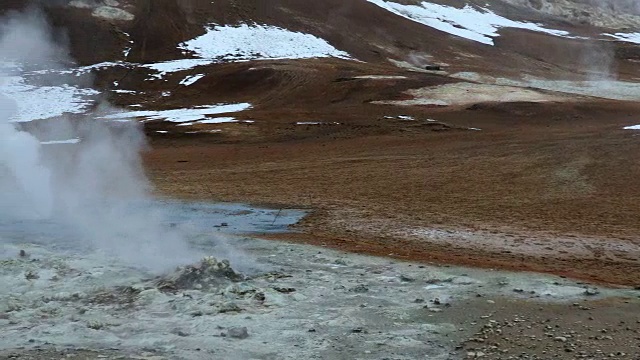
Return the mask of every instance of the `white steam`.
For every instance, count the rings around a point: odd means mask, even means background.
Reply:
[[[51,176],[50,171],[40,163],[40,145],[38,140],[26,132],[19,131],[6,121],[13,115],[15,107],[11,100],[0,94],[0,204],[0,216],[7,216],[11,213],[23,217],[49,217],[52,213],[53,202],[51,184]],[[0,43],[0,52],[2,47]]]
[[[80,139],[80,143],[68,145],[42,145],[40,140],[11,121],[17,110],[16,103],[0,93],[0,221],[38,219],[61,224],[69,228],[82,244],[152,270],[161,271],[196,259],[179,229],[165,225],[164,216],[152,203],[149,182],[143,173],[139,152],[145,144],[141,129],[135,122],[111,124],[91,118],[82,121],[59,118],[39,127],[35,133],[40,137],[59,139]],[[39,12],[33,10],[0,19],[0,80],[10,70],[12,76],[22,76],[27,69],[49,69],[63,66],[70,61],[62,47],[56,45],[51,36],[51,30]],[[57,79],[59,85],[78,80],[71,79]]]

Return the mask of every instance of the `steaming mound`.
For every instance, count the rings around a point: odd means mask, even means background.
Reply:
[[[212,257],[207,257],[198,264],[186,266],[177,269],[175,273],[158,281],[157,286],[161,291],[168,292],[173,292],[181,290],[209,290],[213,288],[217,288],[230,282],[236,282],[244,280],[244,276],[235,272],[231,267],[228,260],[223,260],[219,261]]]

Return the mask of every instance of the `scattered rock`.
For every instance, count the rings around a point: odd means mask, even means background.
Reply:
[[[295,292],[297,290],[294,288],[287,288],[273,287],[274,290],[281,293],[287,294]]]
[[[30,270],[25,273],[25,278],[28,280],[32,280],[39,279],[39,275],[34,271],[33,271]]]
[[[173,334],[182,337],[186,337],[190,335],[190,334],[180,329],[174,329],[170,332]]]
[[[412,278],[405,275],[400,275],[400,277],[399,277],[402,282],[413,282],[416,280]]]
[[[585,290],[584,295],[589,296],[595,296],[599,294],[600,293],[597,289],[593,288],[588,288],[586,289]]]
[[[472,351],[474,352],[468,352],[467,354],[467,358],[471,359],[482,358],[486,356],[486,354],[485,353],[481,351],[476,351],[478,352]]]
[[[115,7],[107,6],[100,6],[94,10],[92,14],[93,16],[107,20],[122,21],[131,21],[135,19],[134,15],[124,10]]]
[[[212,257],[207,257],[198,264],[180,268],[172,275],[166,278],[160,279],[157,283],[157,288],[162,291],[167,292],[175,292],[179,290],[208,290],[212,288],[218,287],[230,281],[235,282],[244,280],[244,277],[233,270],[227,260],[218,261]]]
[[[98,330],[103,329],[106,325],[96,320],[92,320],[87,323],[87,327],[94,330]]]
[[[118,287],[106,289],[102,289],[95,294],[87,297],[84,299],[86,303],[104,305],[131,305],[137,300],[142,290],[140,289],[129,286],[118,286]]]
[[[233,327],[228,330],[227,335],[228,337],[238,339],[245,339],[249,337],[248,330],[246,327]]]
[[[350,289],[349,288],[349,292],[360,293],[365,293],[369,291],[369,288],[362,284],[360,284],[356,286]]]
[[[230,302],[222,305],[218,311],[220,313],[238,313],[243,311],[242,307],[241,309],[236,303]]]
[[[347,262],[343,259],[338,259],[333,262],[337,265],[345,266],[348,266]]]

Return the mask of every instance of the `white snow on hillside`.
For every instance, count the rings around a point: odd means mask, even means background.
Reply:
[[[192,108],[152,111],[138,111],[119,113],[108,115],[104,117],[105,119],[116,120],[142,118],[148,121],[157,120],[161,120],[178,123],[186,123],[202,121],[206,120],[211,115],[240,112],[251,108],[251,104],[247,103],[238,103],[236,104],[219,104],[208,106],[203,106]]]
[[[244,24],[237,26],[211,26],[204,35],[180,44],[179,49],[192,53],[199,58],[181,59],[153,64],[147,64],[142,66],[159,72],[153,78],[163,78],[167,73],[188,70],[198,66],[224,62],[237,62],[253,60],[284,59],[299,59],[333,57],[347,59],[351,59],[350,54],[338,50],[324,40],[309,34],[300,33],[273,26],[263,25],[251,25]]]
[[[603,35],[614,38],[619,41],[632,43],[639,44],[640,44],[640,33],[616,33],[614,34],[603,34]]]
[[[0,79],[0,94],[11,99],[16,103],[17,109],[16,113],[11,119],[12,122],[26,122],[60,116],[69,113],[77,114],[83,113],[94,103],[90,97],[99,93],[92,89],[75,87],[70,85],[50,86],[35,86],[27,84],[21,76],[13,76]]]
[[[153,70],[157,72],[152,78],[159,79],[163,78],[166,74],[176,72],[182,71],[189,70],[198,66],[202,66],[207,65],[212,63],[212,61],[207,59],[178,59],[180,60],[175,60],[157,63],[145,64],[139,66]]]
[[[498,37],[499,28],[515,28],[541,32],[552,35],[566,37],[571,36],[568,32],[559,30],[547,29],[538,24],[525,22],[514,21],[500,16],[485,8],[478,9],[469,5],[459,8],[426,2],[422,2],[418,5],[406,5],[384,0],[366,0],[391,12],[408,19],[450,34],[489,45],[494,45],[493,38]]]
[[[180,82],[181,85],[188,86],[192,85],[201,79],[205,77],[205,74],[198,74],[196,75],[188,76]]]
[[[284,59],[299,59],[333,57],[347,59],[352,59],[348,53],[336,49],[326,41],[312,35],[293,31],[269,25],[250,25],[245,24],[237,26],[210,26],[205,34],[180,44],[179,48],[191,57],[155,63],[141,64],[121,61],[117,62],[107,62],[65,70],[44,70],[32,72],[32,74],[52,74],[81,76],[95,70],[99,70],[113,67],[123,67],[127,68],[140,67],[152,70],[151,80],[163,79],[167,74],[194,69],[195,67],[225,62],[239,62],[253,60]],[[197,74],[184,79],[181,84],[187,86],[191,85],[201,78]]]
[[[309,34],[300,33],[273,26],[261,25],[250,25],[245,24],[238,26],[214,26],[208,29],[206,34],[181,44],[181,49],[192,51],[204,58],[221,61],[240,61],[270,59],[295,59],[329,57],[350,58],[349,54],[338,50],[324,40]]]
[[[240,122],[240,121],[233,117],[216,117],[214,118],[208,118],[206,119],[193,122],[184,122],[177,125],[178,126],[191,126],[197,124],[212,124],[231,123],[235,123]]]

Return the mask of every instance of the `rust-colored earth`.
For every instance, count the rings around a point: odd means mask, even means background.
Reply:
[[[309,209],[311,214],[295,227],[303,234],[275,236],[280,240],[305,242],[347,250],[396,257],[409,260],[545,272],[616,285],[640,286],[640,220],[638,213],[640,167],[636,158],[640,145],[635,132],[621,128],[636,123],[640,104],[591,100],[587,102],[492,103],[466,107],[430,108],[401,108],[369,105],[347,107],[343,114],[329,110],[315,114],[317,120],[341,125],[294,125],[278,122],[279,114],[273,114],[273,120],[244,125],[226,125],[236,131],[208,137],[154,137],[144,160],[159,193],[178,197],[259,203]],[[413,121],[383,118],[402,114],[416,117]]]

